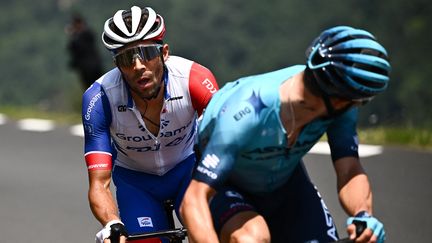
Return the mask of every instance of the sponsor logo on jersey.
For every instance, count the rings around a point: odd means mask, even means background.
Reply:
[[[197,169],[198,171],[206,175],[212,179],[215,180],[213,179],[217,179],[218,175],[217,177],[217,174],[211,171],[206,168],[199,165],[198,164]]]
[[[257,148],[246,152],[241,155],[242,157],[253,160],[264,160],[271,159],[288,155],[289,149],[285,147],[279,147],[273,146],[271,147]]]
[[[161,128],[163,128],[167,126],[169,126],[167,125],[171,122],[169,120],[161,119],[160,123],[161,121]],[[189,124],[186,126],[187,127]]]
[[[358,151],[359,141],[359,139],[357,135],[355,136],[353,136],[353,140],[355,144],[355,145],[350,146],[350,149],[353,151]]]
[[[335,227],[333,219],[324,201],[321,197],[321,196],[316,187],[315,187],[317,194],[321,200],[321,203],[326,221],[326,224],[328,228],[327,233],[327,235],[331,237],[332,239],[336,240],[338,239],[336,235],[336,227]]]
[[[151,140],[153,138],[149,135],[135,136],[127,136],[126,134],[120,133],[116,133],[116,137],[122,140],[128,141],[131,142],[139,142]]]
[[[130,142],[140,142],[152,140],[152,138],[149,134],[137,136],[130,136],[126,134],[122,133],[116,133],[116,137],[122,140],[124,140]],[[162,131],[160,132],[158,137],[165,138],[181,135],[192,123],[192,121],[191,121],[186,125],[181,127],[173,130],[167,131]],[[162,119],[162,128],[170,123],[168,122],[170,121]],[[142,131],[146,131],[145,128],[141,125],[139,125],[139,129]],[[185,135],[183,135],[179,137],[185,137]]]
[[[252,111],[249,107],[245,107],[239,111],[235,114],[234,114],[233,118],[237,121],[241,120],[244,117],[252,112]]]
[[[179,100],[183,99],[183,96],[178,96],[176,97],[171,97],[166,101],[170,101]]]
[[[93,135],[94,131],[93,126],[91,123],[84,122],[83,124],[83,128],[86,134]]]
[[[117,108],[118,111],[121,112],[126,112],[127,110],[127,106],[125,105],[119,105]]]
[[[213,94],[214,93],[217,91],[212,82],[207,78],[201,82],[210,92],[211,93]]]
[[[140,227],[153,227],[153,225],[151,217],[138,217],[137,219]]]
[[[170,122],[170,121],[165,119],[161,119],[160,121],[161,129],[162,129],[168,126]],[[140,124],[138,127],[141,131],[146,132],[147,130],[144,126]],[[185,126],[181,128],[180,127],[180,131],[181,131],[182,128],[184,128],[188,127],[190,123],[189,124]],[[179,129],[177,129],[173,131],[176,132],[176,130],[179,130]]]
[[[104,169],[109,167],[109,165],[107,164],[92,164],[94,165],[89,165],[88,168],[88,170],[99,169]]]
[[[225,192],[225,195],[228,197],[234,197],[238,198],[243,199],[242,195],[239,193],[235,191],[233,191],[229,190]]]
[[[357,135],[356,135],[352,137],[354,138],[353,139],[356,145],[359,145],[359,139]]]
[[[251,205],[243,202],[238,202],[230,204],[230,208],[223,213],[220,218],[220,222],[225,222],[235,214],[238,212],[245,211],[253,211],[254,209]]]
[[[255,111],[256,116],[259,116],[262,110],[267,107],[262,100],[259,94],[255,94],[255,92],[254,90],[250,98],[247,99],[247,102],[251,104],[253,107]]]
[[[87,110],[85,115],[84,116],[85,120],[90,120],[92,109],[94,108],[95,104],[104,94],[103,92],[100,92],[96,94],[90,101],[87,107]]]
[[[188,134],[190,139],[195,133],[193,129],[187,134],[185,134],[186,129],[193,123],[189,122],[186,126],[181,127],[181,128],[170,131],[162,131],[158,136],[162,138],[168,138],[166,139],[160,140],[164,143],[162,144],[159,142],[153,143],[153,137],[149,134],[142,135],[136,136],[129,136],[123,133],[116,133],[115,136],[117,138],[129,142],[137,143],[141,143],[140,146],[123,145],[125,149],[130,150],[137,152],[146,152],[159,151],[163,147],[167,147],[176,146],[180,144],[184,141]],[[120,146],[116,146],[118,150]],[[126,154],[123,150],[122,152]]]
[[[227,110],[227,106],[226,105],[222,107],[220,111],[220,115],[224,114]]]
[[[215,169],[219,163],[220,161],[218,157],[216,155],[212,154],[207,154],[205,158],[202,160],[202,164],[206,167]]]
[[[152,146],[145,146],[137,147],[127,146],[126,149],[131,150],[133,150],[137,152],[142,152],[155,151],[159,151],[161,146],[160,147],[160,143],[156,144]]]
[[[244,208],[242,209],[249,208],[253,208],[250,204],[243,202],[235,202],[230,204],[230,208]],[[243,199],[242,197],[241,199]]]

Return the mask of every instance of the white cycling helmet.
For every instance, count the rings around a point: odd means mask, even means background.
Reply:
[[[162,42],[165,32],[165,26],[163,18],[150,7],[141,8],[133,5],[130,10],[118,10],[113,17],[107,20],[104,25],[104,31],[102,35],[102,40],[106,48],[113,51],[135,41],[142,40],[154,40],[160,42]]]

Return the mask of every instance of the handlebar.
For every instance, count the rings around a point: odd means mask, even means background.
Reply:
[[[183,228],[179,228],[171,230],[166,230],[153,232],[141,234],[131,235],[126,239],[129,241],[153,238],[158,238],[162,237],[175,240],[182,240],[186,238],[187,232],[186,228],[182,227]]]
[[[367,227],[367,226],[366,222],[358,220],[354,220],[353,223],[356,227],[356,235],[357,237],[360,236]],[[350,239],[348,237],[329,243],[354,243],[355,241]]]

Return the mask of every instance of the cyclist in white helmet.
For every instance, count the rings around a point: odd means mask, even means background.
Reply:
[[[193,61],[181,57],[169,55],[169,46],[163,43],[165,24],[163,18],[150,7],[141,8],[134,5],[130,10],[119,10],[105,22],[102,40],[106,48],[111,52],[116,67],[99,78],[83,95],[82,118],[85,135],[85,160],[88,168],[89,182],[88,196],[91,210],[103,227],[96,235],[96,242],[124,242],[128,234],[144,233],[168,229],[168,224],[163,202],[172,199],[177,212],[185,190],[191,178],[191,172],[195,163],[195,155],[193,151],[194,139],[197,129],[197,119],[218,87],[214,76],[208,69]],[[113,197],[110,187],[111,177],[116,187],[116,201]],[[135,242],[162,242],[158,239]]]
[[[388,88],[390,66],[386,51],[369,32],[345,26],[339,26],[324,31],[312,44],[307,55],[307,65],[296,65],[271,72],[247,77],[228,83],[216,93],[207,107],[199,127],[199,149],[201,154],[191,182],[186,192],[181,208],[181,213],[188,230],[189,242],[231,242],[316,243],[336,241],[338,237],[333,220],[318,192],[308,177],[302,162],[303,157],[323,135],[327,134],[336,175],[340,202],[348,215],[347,230],[351,239],[358,237],[355,242],[383,242],[386,237],[383,225],[372,213],[372,195],[368,178],[359,162],[356,126],[358,107]],[[360,235],[356,235],[354,220],[366,225],[366,230]]]

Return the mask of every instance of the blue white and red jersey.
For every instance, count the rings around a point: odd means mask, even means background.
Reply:
[[[193,153],[193,148],[197,127],[197,118],[202,112],[211,98],[218,88],[215,78],[208,69],[190,60],[171,55],[165,63],[167,68],[164,74],[163,82],[165,83],[164,102],[160,116],[160,129],[157,137],[148,131],[139,111],[135,105],[127,85],[119,69],[114,68],[96,81],[83,95],[82,118],[85,136],[85,159],[89,170],[111,170],[113,165],[112,160],[116,165],[133,170],[158,175],[164,174]]]

